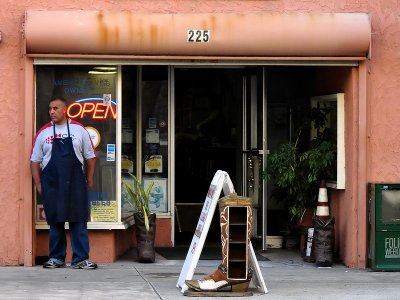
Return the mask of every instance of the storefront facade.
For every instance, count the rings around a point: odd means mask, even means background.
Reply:
[[[330,190],[331,211],[336,220],[336,253],[347,266],[367,267],[367,182],[397,182],[396,111],[397,86],[396,61],[397,45],[390,42],[396,34],[398,7],[385,1],[357,1],[353,4],[341,1],[294,4],[290,1],[135,1],[118,5],[92,2],[70,1],[68,5],[52,1],[42,8],[30,1],[7,9],[0,23],[0,54],[2,62],[3,81],[0,89],[5,105],[0,114],[4,132],[0,149],[4,173],[0,184],[3,234],[0,238],[0,265],[33,265],[36,258],[47,255],[47,228],[40,199],[33,191],[29,165],[30,148],[35,131],[47,121],[47,102],[52,95],[62,95],[69,103],[68,116],[80,122],[89,130],[99,156],[95,178],[95,189],[89,196],[91,204],[90,235],[92,259],[110,263],[135,243],[133,235],[132,208],[127,204],[121,182],[128,172],[135,173],[146,183],[155,182],[157,190],[152,199],[153,210],[157,213],[156,245],[171,248],[178,242],[185,241],[184,215],[192,212],[192,224],[198,215],[194,213],[204,199],[212,175],[221,168],[230,174],[238,192],[252,196],[258,203],[256,234],[266,236],[268,216],[277,208],[267,202],[268,195],[266,185],[247,163],[257,148],[257,174],[265,167],[265,157],[273,144],[285,139],[288,132],[272,131],[274,117],[283,112],[286,119],[297,118],[292,110],[308,103],[316,95],[345,95],[339,109],[343,109],[342,122],[336,124],[342,140],[336,186]],[[254,184],[264,187],[258,190],[250,189]]]

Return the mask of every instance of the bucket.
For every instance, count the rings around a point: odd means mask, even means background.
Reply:
[[[267,243],[267,248],[282,248],[283,244],[283,236],[267,236],[266,245]]]

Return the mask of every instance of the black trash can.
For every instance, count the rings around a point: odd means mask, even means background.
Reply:
[[[315,261],[317,267],[331,267],[333,263],[334,236],[334,227],[335,219],[331,218],[327,220],[321,219],[317,217],[314,217],[314,229],[313,242]]]

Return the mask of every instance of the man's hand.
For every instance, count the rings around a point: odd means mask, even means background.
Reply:
[[[96,158],[91,158],[93,159],[88,159],[86,162],[86,173],[87,187],[89,191],[92,191],[93,189],[94,184],[93,179],[96,162]]]

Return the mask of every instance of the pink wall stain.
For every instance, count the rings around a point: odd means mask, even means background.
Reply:
[[[22,201],[31,201],[31,199],[22,199],[21,186],[20,164],[29,164],[29,157],[20,157],[24,136],[32,136],[34,132],[22,132],[24,120],[21,116],[24,109],[23,89],[24,83],[21,68],[23,60],[21,55],[22,43],[21,32],[25,10],[59,10],[70,9],[129,10],[137,12],[187,13],[202,12],[253,12],[272,11],[277,13],[298,11],[305,12],[365,12],[370,15],[372,22],[372,58],[368,63],[367,128],[368,132],[366,169],[368,182],[400,182],[400,104],[400,23],[400,8],[397,0],[319,0],[309,1],[305,0],[237,1],[233,0],[219,1],[196,0],[174,1],[156,1],[142,0],[116,3],[115,1],[54,0],[50,1],[38,0],[16,1],[6,0],[0,2],[0,29],[2,36],[0,43],[0,98],[2,102],[0,113],[0,158],[0,226],[2,232],[0,236],[0,265],[17,265],[23,263],[24,231],[21,220],[23,214]],[[339,230],[343,236],[339,236],[339,247],[344,263],[353,267],[366,267],[358,258],[365,250],[365,245],[360,245],[353,239],[359,228],[359,224],[365,221],[356,219],[359,213],[356,182],[349,182],[344,196],[340,195],[340,204],[334,204],[334,210],[340,214]],[[352,148],[347,151],[347,161],[357,156],[358,149]],[[357,170],[346,170],[350,176]],[[352,119],[356,128],[357,119]],[[358,220],[358,224],[352,224]]]

